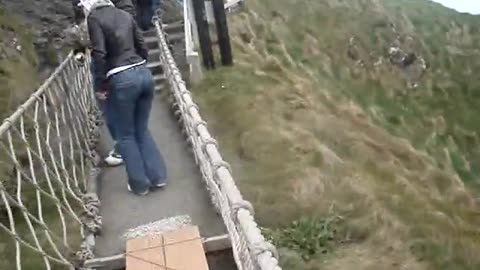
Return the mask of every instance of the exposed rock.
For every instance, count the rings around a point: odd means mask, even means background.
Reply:
[[[53,41],[61,36],[62,31],[73,21],[73,12],[71,2],[67,0],[0,0],[0,8],[4,9],[20,17],[27,26],[32,31],[34,39],[33,41],[39,57],[39,63],[41,67],[46,67],[57,64],[49,60],[52,48]],[[18,50],[22,50],[21,46],[15,49]]]

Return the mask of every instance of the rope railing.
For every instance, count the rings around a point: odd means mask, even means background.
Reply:
[[[161,53],[159,57],[169,84],[173,102],[172,107],[192,147],[196,162],[199,167],[214,206],[221,216],[229,234],[235,261],[239,270],[281,270],[278,264],[276,248],[264,238],[254,218],[253,208],[250,203],[244,200],[233,179],[229,164],[224,161],[218,149],[217,143],[209,133],[206,122],[200,116],[198,107],[193,101],[167,43],[160,21],[156,17],[154,21]]]
[[[99,116],[92,92],[89,88],[91,84],[88,65],[78,66],[70,54],[36,92],[3,122],[0,128],[0,246],[4,247],[0,253],[0,269],[79,269],[84,261],[94,256],[87,240],[91,235],[97,232],[101,224],[98,213],[99,202],[95,195],[88,192],[88,180],[95,169],[96,154],[93,150],[96,142]]]

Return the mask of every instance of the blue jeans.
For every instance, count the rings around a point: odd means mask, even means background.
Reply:
[[[110,133],[113,140],[116,141],[116,136],[113,123],[115,122],[114,118],[115,114],[112,113],[111,106],[109,106],[109,99],[105,100],[102,100],[96,99],[100,110],[104,116],[105,120],[108,130]],[[90,71],[92,76],[93,84],[93,86],[94,92],[96,88],[97,90],[97,86],[95,83],[95,67],[94,62],[92,59],[90,67]]]
[[[154,96],[154,82],[153,77],[149,69],[144,64],[127,70],[114,75],[109,79],[111,104],[112,110],[118,119],[115,123],[118,149],[124,160],[128,176],[128,182],[133,192],[137,193],[141,193],[147,190],[148,188],[165,182],[167,177],[167,172],[164,160],[148,128],[148,122]]]
[[[161,0],[152,0],[152,10],[154,15],[155,15],[157,10],[161,8],[160,7],[161,3],[160,5]]]
[[[152,25],[152,19],[154,15],[153,5],[154,5],[155,0],[151,0],[151,2],[149,1],[145,1],[137,3],[137,22],[139,26],[142,30],[148,30]]]

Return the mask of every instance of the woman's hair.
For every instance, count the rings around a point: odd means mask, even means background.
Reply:
[[[86,17],[87,17],[90,12],[96,8],[102,6],[114,6],[113,2],[110,0],[80,0],[79,4],[78,5],[84,10]]]

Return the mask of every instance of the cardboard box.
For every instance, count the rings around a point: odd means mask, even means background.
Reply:
[[[126,262],[126,270],[209,270],[198,227],[194,226],[187,226],[172,232],[154,235],[133,239],[127,241]]]

